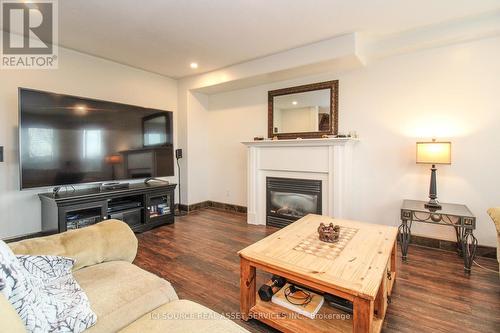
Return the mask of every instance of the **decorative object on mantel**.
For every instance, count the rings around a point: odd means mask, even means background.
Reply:
[[[281,89],[268,92],[268,137],[278,137],[278,139],[294,139],[298,137],[307,138],[320,138],[324,135],[328,135],[337,134],[338,124],[338,80],[336,80]]]
[[[264,137],[262,136],[256,136],[258,137],[254,137],[254,141],[263,141],[264,139]]]
[[[436,164],[451,164],[451,142],[437,142],[434,138],[431,142],[417,142],[416,157],[416,164],[432,164],[431,171],[431,177],[429,191],[429,201],[425,205],[426,208],[431,209],[438,210],[442,208],[437,199]]]
[[[279,139],[278,136],[274,136],[273,135],[272,140],[278,140]]]
[[[340,233],[340,226],[338,225],[333,225],[333,223],[330,223],[327,227],[324,223],[320,223],[320,225],[317,230],[319,234],[319,239],[324,242],[333,243],[338,241]]]

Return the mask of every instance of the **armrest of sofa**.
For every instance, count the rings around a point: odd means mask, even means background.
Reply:
[[[138,241],[133,232],[127,224],[118,220],[108,220],[91,226],[54,235],[30,239],[8,244],[15,254],[36,255],[53,255],[69,257],[75,259],[74,270],[104,262],[113,261],[125,261],[132,262],[137,254]]]
[[[497,231],[497,232],[500,236],[500,207],[495,207],[497,208],[489,208],[487,212],[493,221],[496,227]]]

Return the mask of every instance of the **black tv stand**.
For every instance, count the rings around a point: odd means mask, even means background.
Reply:
[[[139,183],[130,184],[127,188],[112,189],[103,191],[98,187],[72,191],[56,191],[39,194],[42,205],[42,232],[49,234],[63,232],[67,230],[80,228],[109,219],[119,219],[129,224],[132,229],[137,232],[145,231],[157,226],[174,223],[174,191],[177,185],[163,182]]]
[[[113,190],[124,189],[128,188],[130,184],[129,183],[111,182],[109,183],[105,183],[100,186],[100,190],[103,191],[108,191]]]

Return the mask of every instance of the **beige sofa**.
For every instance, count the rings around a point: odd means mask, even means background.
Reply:
[[[495,207],[497,208],[491,208],[487,211],[494,223],[496,227],[497,233],[497,259],[500,266],[500,207]]]
[[[175,291],[169,282],[132,264],[137,252],[138,241],[131,229],[123,222],[116,220],[111,220],[85,228],[45,237],[31,239],[9,244],[15,254],[48,255],[57,255],[75,258],[74,276],[89,298],[93,310],[98,317],[96,325],[85,331],[90,333],[105,332],[180,332],[184,333],[195,332],[211,332],[215,333],[228,332],[248,332],[233,322],[203,306],[187,300],[179,300]],[[4,296],[0,294],[0,312],[2,316],[0,323],[0,332],[16,333],[25,331],[20,318]]]

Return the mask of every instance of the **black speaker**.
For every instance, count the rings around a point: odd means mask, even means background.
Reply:
[[[182,199],[181,194],[181,171],[179,163],[179,159],[182,159],[182,149],[176,149],[175,151],[175,155],[178,168],[178,180],[179,202],[178,208],[175,214],[175,216],[183,216],[187,214],[187,212],[185,211],[181,211],[181,209],[180,209],[182,205],[181,202]]]
[[[182,157],[182,149],[176,149],[175,151],[175,155],[176,159],[181,159]]]
[[[4,153],[3,155],[4,151],[4,147],[2,146],[0,146],[0,162],[3,162],[4,160]]]

